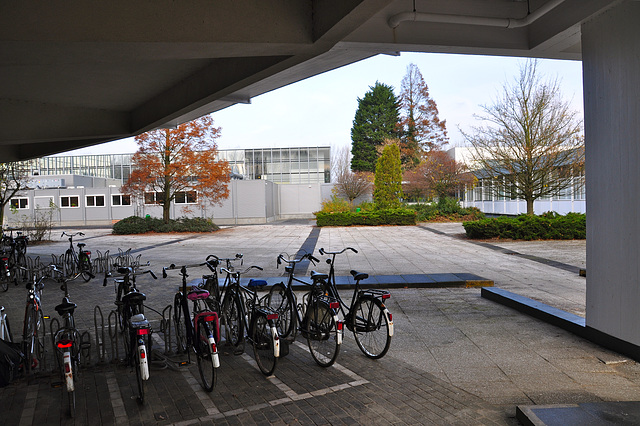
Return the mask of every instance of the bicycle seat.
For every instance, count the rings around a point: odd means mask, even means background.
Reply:
[[[74,311],[77,306],[76,304],[71,302],[66,298],[64,298],[61,304],[57,305],[55,309],[60,316],[63,316],[68,313],[72,315]]]
[[[319,273],[315,271],[311,271],[310,276],[313,281],[324,280],[328,279],[328,274],[320,273]]]
[[[354,270],[349,271],[356,281],[360,281],[361,280],[366,279],[370,276],[366,273],[362,273]]]
[[[81,249],[87,245],[84,243],[78,243],[77,246]]]
[[[192,290],[187,293],[187,298],[192,301],[205,299],[209,297],[209,291],[200,288],[194,287]]]
[[[131,326],[131,327],[136,328],[149,328],[149,321],[145,318],[144,314],[137,314],[132,316],[130,320]]]
[[[142,304],[142,302],[146,300],[146,295],[143,293],[135,291],[133,291],[126,294],[122,297],[122,301],[125,303],[130,304]]]
[[[266,280],[262,280],[250,279],[249,284],[248,282],[248,287],[253,288],[261,288],[267,286],[268,284]]]

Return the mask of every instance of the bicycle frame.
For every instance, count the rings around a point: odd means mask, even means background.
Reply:
[[[4,306],[0,306],[0,339],[10,342],[12,341],[12,338],[7,317]]]
[[[86,281],[90,280],[84,274],[91,274],[91,251],[84,249],[86,245],[85,243],[77,243],[78,251],[77,253],[73,244],[73,237],[77,235],[84,236],[84,233],[80,232],[69,234],[63,231],[61,237],[67,236],[70,245],[65,254],[65,262],[66,266],[71,268],[71,271],[66,271],[72,273],[79,272],[83,274],[83,279]]]

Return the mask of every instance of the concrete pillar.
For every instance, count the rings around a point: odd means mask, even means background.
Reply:
[[[625,1],[582,25],[582,36],[585,118],[587,211],[587,265],[586,326],[634,345],[640,345],[640,173],[640,24],[640,1]]]

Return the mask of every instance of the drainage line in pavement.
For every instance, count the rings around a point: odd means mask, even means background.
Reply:
[[[313,227],[309,235],[296,254],[296,260],[302,256],[307,253],[313,254],[320,232],[320,227]],[[296,272],[299,274],[306,275],[309,265],[309,260],[304,260],[306,261],[301,262],[296,265]],[[289,274],[285,273],[281,276],[286,276]]]
[[[580,268],[575,266],[552,260],[543,258],[536,256],[523,254],[518,252],[495,245],[489,243],[469,240],[454,236],[438,230],[424,226],[419,225],[418,227],[423,230],[463,241],[499,252],[508,255],[513,255],[530,260],[573,273],[580,273]]]

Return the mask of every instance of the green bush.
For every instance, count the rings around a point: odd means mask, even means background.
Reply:
[[[475,221],[467,221],[463,223],[467,236],[472,239],[485,239],[496,238],[526,240],[551,239],[586,239],[586,214],[570,213],[564,216],[549,212],[539,216],[521,215],[514,217],[487,218]]]
[[[170,220],[167,225],[160,219],[151,217],[143,218],[135,216],[131,216],[121,220],[114,224],[112,233],[117,234],[138,234],[150,232],[164,233],[177,232],[214,232],[220,228],[210,220],[203,218],[182,218],[175,220]]]
[[[337,212],[333,213],[321,212],[315,212],[316,218],[317,226],[359,226],[364,225],[368,226],[389,225],[416,225],[416,212],[412,210],[403,208],[397,208],[395,209],[389,209],[371,210],[356,212]]]
[[[478,209],[474,207],[462,208],[455,198],[446,197],[441,199],[435,204],[418,204],[410,206],[417,212],[417,220],[421,222],[428,221],[465,221],[476,220],[484,218],[484,214]]]
[[[321,205],[321,211],[329,213],[330,212],[342,212],[351,211],[352,207],[348,200],[343,199],[333,195],[330,200],[323,201]]]

